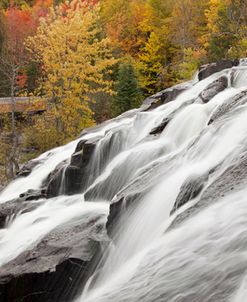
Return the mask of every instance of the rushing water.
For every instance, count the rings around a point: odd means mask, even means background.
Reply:
[[[28,177],[16,179],[0,194],[0,201],[5,202],[16,197],[27,190],[39,188],[47,176],[61,162],[68,161],[78,142],[82,139],[100,137],[89,166],[89,173],[85,191],[73,196],[63,196],[64,181],[62,176],[60,196],[46,200],[39,200],[34,210],[27,213],[18,214],[10,218],[4,229],[0,230],[0,266],[39,242],[45,235],[58,226],[89,213],[102,213],[107,214],[111,200],[117,200],[118,195],[132,187],[142,179],[147,179],[146,190],[139,203],[125,212],[115,230],[114,243],[105,251],[104,260],[99,265],[77,301],[118,302],[136,301],[153,302],[198,302],[217,301],[244,302],[247,294],[247,208],[245,183],[225,196],[213,196],[209,206],[167,232],[168,227],[183,213],[198,203],[211,184],[215,181],[247,151],[246,139],[247,131],[247,106],[244,101],[233,106],[231,102],[247,88],[247,67],[243,59],[241,66],[217,73],[201,81],[195,79],[185,85],[186,89],[174,101],[147,112],[136,111],[106,124],[91,132],[90,131],[68,145],[51,150],[38,158],[39,163]],[[174,204],[182,186],[187,179],[205,177],[202,192],[196,197],[171,214]],[[200,101],[200,93],[210,84],[222,76],[227,77],[229,87],[217,94],[206,105]],[[160,135],[152,136],[148,134],[166,118],[169,122]],[[211,122],[212,117],[216,117],[215,121]]]
[[[26,249],[31,247],[57,226],[68,222],[72,219],[80,218],[91,213],[108,213],[108,207],[106,203],[102,202],[84,202],[83,195],[75,195],[70,197],[65,196],[49,199],[48,201],[44,200],[39,201],[40,205],[35,210],[19,215],[10,223],[6,227],[0,234],[0,265],[2,265],[14,258]]]

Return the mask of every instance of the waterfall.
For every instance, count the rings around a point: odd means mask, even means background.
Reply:
[[[38,163],[28,176],[15,179],[0,194],[1,207],[30,189],[39,189],[52,171],[60,164],[64,162],[58,196],[47,199],[43,198],[31,202],[33,208],[27,211],[21,209],[8,218],[0,232],[0,266],[6,265],[27,250],[32,250],[48,234],[62,226],[75,221],[83,222],[89,217],[99,214],[107,228],[110,243],[103,247],[104,251],[101,260],[95,262],[95,266],[84,287],[76,298],[75,302],[107,302],[111,301],[124,302],[130,301],[157,302],[213,302],[218,301],[241,302],[245,301],[247,290],[247,256],[246,252],[247,236],[247,205],[246,201],[247,165],[247,72],[246,61],[242,60],[239,66],[219,71],[200,81],[197,76],[191,81],[184,84],[182,92],[171,101],[149,110],[144,107],[126,113],[121,116],[90,130],[85,131],[73,142],[45,153],[36,159]],[[95,147],[85,171],[83,191],[69,196],[65,195],[66,182],[65,178],[66,170],[71,163],[71,158],[79,142],[96,138]]]

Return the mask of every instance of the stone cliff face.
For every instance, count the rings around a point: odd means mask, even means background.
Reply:
[[[199,82],[204,80],[218,72],[219,76],[203,87],[198,95],[193,95],[179,106],[174,106],[166,115],[160,111],[156,122],[147,130],[147,134],[138,141],[148,146],[146,155],[142,148],[135,150],[134,161],[132,150],[137,142],[127,134],[133,127],[137,128],[135,135],[142,131],[145,125],[141,125],[142,129],[138,129],[138,120],[132,126],[124,123],[137,115],[145,115],[166,104],[171,103],[184,93],[189,91],[195,84],[190,82],[178,85],[160,92],[144,101],[141,108],[128,112],[113,120],[83,132],[69,158],[60,162],[54,170],[46,175],[39,187],[24,192],[17,198],[0,204],[0,232],[4,232],[14,224],[16,218],[38,212],[41,207],[48,207],[52,201],[57,202],[60,198],[68,207],[76,201],[71,197],[75,196],[78,209],[85,203],[109,201],[109,214],[106,210],[90,212],[57,224],[41,236],[34,240],[18,253],[1,264],[1,250],[0,254],[0,300],[6,302],[52,302],[72,301],[81,291],[92,272],[104,249],[111,241],[115,242],[115,236],[124,217],[135,210],[145,197],[172,171],[178,170],[187,154],[201,152],[198,135],[204,136],[206,125],[214,132],[220,132],[226,121],[246,104],[247,94],[244,89],[232,96],[227,97],[223,102],[219,101],[204,127],[195,136],[195,140],[189,142],[187,149],[169,153],[171,146],[163,145],[162,138],[164,131],[171,131],[175,119],[180,117],[189,106],[208,105],[211,111],[210,103],[219,94],[223,95],[233,83],[234,69],[232,69],[233,76],[223,72],[238,65],[239,61],[223,61],[200,67],[198,78]],[[176,216],[168,227],[167,232],[179,226],[186,220],[230,192],[238,190],[246,185],[247,178],[246,159],[246,141],[234,158],[233,153],[229,165],[224,166],[226,158],[214,162],[200,173],[192,173],[181,180],[174,202],[169,212]],[[41,164],[38,159],[24,166],[18,177],[27,181]],[[39,224],[46,216],[33,220],[32,225]],[[206,150],[203,156],[211,152]],[[182,138],[178,136],[178,144]],[[2,243],[0,234],[0,248]]]

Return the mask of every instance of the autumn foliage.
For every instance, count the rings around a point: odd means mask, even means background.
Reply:
[[[200,64],[227,58],[247,57],[247,9],[246,0],[65,0],[2,0],[0,18],[0,50],[4,61],[0,62],[0,96],[10,96],[10,82],[6,80],[3,72],[6,62],[12,62],[16,69],[14,81],[15,86],[14,95],[27,95],[44,99],[48,110],[41,116],[28,117],[24,124],[26,141],[26,148],[34,150],[38,153],[66,141],[79,134],[82,129],[139,105],[142,98],[191,77]]]

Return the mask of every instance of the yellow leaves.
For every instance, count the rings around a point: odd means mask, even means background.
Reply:
[[[60,8],[51,11],[50,15],[47,19],[42,21],[35,36],[28,39],[27,45],[30,50],[37,54],[36,58],[42,65],[45,77],[42,87],[45,92],[45,97],[49,100],[52,105],[52,113],[58,122],[56,128],[64,133],[64,137],[71,137],[78,134],[85,127],[93,126],[93,113],[90,108],[90,104],[94,94],[103,91],[111,94],[113,82],[108,79],[112,66],[118,61],[112,57],[110,41],[106,38],[102,38],[102,30],[100,26],[99,12],[99,8],[96,6],[89,11],[82,3],[75,8],[66,10],[66,16],[61,12]]]
[[[247,37],[244,37],[229,49],[228,53],[230,57],[231,58],[235,59],[236,58],[246,58],[247,56]]]
[[[205,11],[205,15],[207,19],[208,23],[207,22],[208,29],[212,32],[217,32],[218,30],[217,22],[219,10],[222,8],[223,4],[222,0],[210,0],[210,4],[209,9]]]
[[[141,74],[140,79],[142,87],[146,89],[149,94],[155,92],[155,87],[157,83],[157,79],[162,67],[161,63],[162,59],[162,56],[159,51],[161,47],[157,35],[153,32],[152,32],[147,42],[141,51],[139,55],[139,60],[137,64],[137,69],[139,70],[140,76]]]
[[[182,81],[191,79],[193,75],[199,67],[201,59],[205,54],[206,53],[202,50],[204,49],[200,49],[186,48],[188,49],[184,49],[184,58],[183,62],[179,64],[179,80],[183,80]]]

